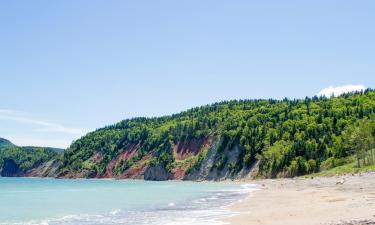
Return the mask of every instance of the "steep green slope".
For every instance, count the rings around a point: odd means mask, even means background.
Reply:
[[[113,125],[92,132],[76,141],[65,151],[59,176],[70,177],[106,177],[131,178],[164,179],[218,179],[245,176],[249,173],[267,177],[301,175],[318,171],[327,159],[340,159],[353,153],[343,145],[342,135],[343,131],[357,122],[375,114],[375,91],[368,90],[363,93],[346,94],[335,98],[314,97],[297,100],[251,100],[229,101],[195,108],[178,114],[156,118],[138,118],[125,120]],[[255,166],[260,170],[254,171]]]

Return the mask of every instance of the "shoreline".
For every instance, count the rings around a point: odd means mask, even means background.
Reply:
[[[235,192],[239,191],[243,193],[238,199],[218,208],[212,220],[217,222],[212,224],[247,225],[338,225],[375,225],[375,172],[371,173],[344,175],[338,175],[330,177],[322,177],[306,178],[302,177],[290,179],[234,180],[212,181],[204,181],[201,183],[220,183],[235,184],[242,187],[233,191]],[[112,179],[91,179],[89,180],[117,181]],[[171,181],[178,183],[184,181],[178,180]],[[211,195],[204,199],[211,199]],[[76,179],[66,179],[69,180],[78,180]],[[87,180],[89,179],[77,179],[80,180]]]
[[[225,224],[234,225],[307,225],[366,224],[375,224],[375,173],[366,173],[364,174],[341,175],[330,177],[317,177],[312,179],[304,178],[265,180],[241,181],[238,183],[256,184],[260,187],[259,190],[253,191],[244,199],[239,201],[228,207],[232,211],[239,214],[222,220]]]

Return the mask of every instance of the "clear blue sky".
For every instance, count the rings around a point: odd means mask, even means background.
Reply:
[[[223,100],[245,98],[296,98],[315,95],[326,87],[352,84],[375,88],[375,0],[345,1],[340,0],[288,1],[248,1],[193,0],[185,1],[163,0],[112,1],[74,0],[55,1],[45,0],[21,1],[5,0],[0,2],[0,136],[8,138],[20,145],[48,145],[64,147],[87,131],[113,123],[125,118],[140,116],[158,116],[181,111],[191,107]]]

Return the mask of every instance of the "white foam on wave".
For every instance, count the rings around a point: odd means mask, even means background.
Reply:
[[[240,186],[244,189],[258,190],[259,186],[260,185],[254,184],[244,184]]]
[[[121,209],[116,209],[111,212],[109,213],[112,215],[116,215],[120,213],[121,211]]]

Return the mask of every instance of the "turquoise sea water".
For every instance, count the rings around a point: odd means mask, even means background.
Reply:
[[[233,213],[223,207],[247,195],[255,187],[234,184],[199,182],[160,182],[125,180],[74,180],[27,178],[0,178],[0,225],[11,224],[70,225],[121,224],[125,225],[144,224],[150,225],[155,224],[218,224],[217,218]]]

